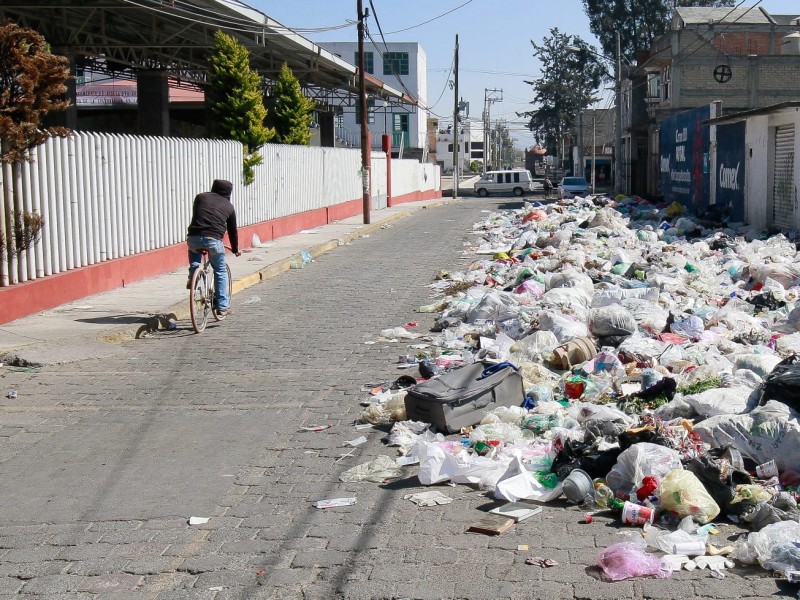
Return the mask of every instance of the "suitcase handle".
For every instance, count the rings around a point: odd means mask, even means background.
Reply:
[[[490,376],[508,367],[512,368],[516,371],[518,371],[518,367],[513,364],[509,362],[505,361],[485,368],[481,375],[476,379],[480,380]]]

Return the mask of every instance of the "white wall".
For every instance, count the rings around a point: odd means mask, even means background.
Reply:
[[[797,200],[800,184],[800,113],[793,111],[748,117],[745,136],[746,180],[745,215],[748,223],[760,229],[764,229],[771,225],[772,197],[773,178],[771,172],[773,167],[771,154],[775,141],[775,127],[795,123],[794,173],[794,195]],[[800,230],[800,210],[795,210],[795,228]]]
[[[9,203],[8,212],[35,211],[45,217],[42,238],[31,251],[23,252],[22,259],[8,258],[1,285],[9,285],[184,242],[194,196],[209,189],[214,179],[227,179],[235,183],[232,201],[236,207],[238,225],[244,226],[355,200],[362,196],[361,157],[360,150],[267,144],[260,150],[264,162],[256,168],[256,181],[247,187],[241,185],[242,147],[238,142],[201,139],[165,138],[75,132],[70,138],[53,138],[32,151],[34,162],[22,164],[13,173],[10,165],[0,170],[0,197]],[[439,188],[438,167],[411,160],[392,160],[394,195]],[[386,154],[373,152],[372,187],[374,209],[386,207]],[[6,213],[0,206],[0,232],[13,238],[12,230],[2,217]]]
[[[747,223],[759,229],[765,229],[767,225],[768,187],[768,143],[769,137],[768,133],[769,117],[765,115],[748,118],[745,135],[745,216]]]

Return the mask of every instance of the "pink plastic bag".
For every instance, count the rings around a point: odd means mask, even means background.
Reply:
[[[617,581],[640,576],[654,576],[660,578],[667,578],[671,576],[671,570],[662,570],[661,559],[653,554],[648,554],[645,550],[646,546],[633,542],[620,542],[606,547],[598,556],[598,565],[603,571],[608,580]]]

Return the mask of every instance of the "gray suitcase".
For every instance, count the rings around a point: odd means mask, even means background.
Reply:
[[[499,406],[519,406],[523,404],[525,396],[522,378],[515,368],[503,362],[499,365],[477,362],[453,370],[433,379],[421,383],[409,388],[404,401],[408,419],[432,423],[438,430],[450,433],[459,432],[462,428],[478,424],[487,413]]]

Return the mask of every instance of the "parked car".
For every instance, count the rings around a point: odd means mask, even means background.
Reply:
[[[525,193],[535,191],[533,180],[529,171],[522,169],[508,170],[487,171],[474,186],[475,191],[479,196],[484,197],[491,193],[512,193],[516,196],[521,196]]]
[[[589,194],[589,186],[585,178],[581,177],[564,177],[558,185],[558,199],[573,198],[577,196],[585,196]]]

